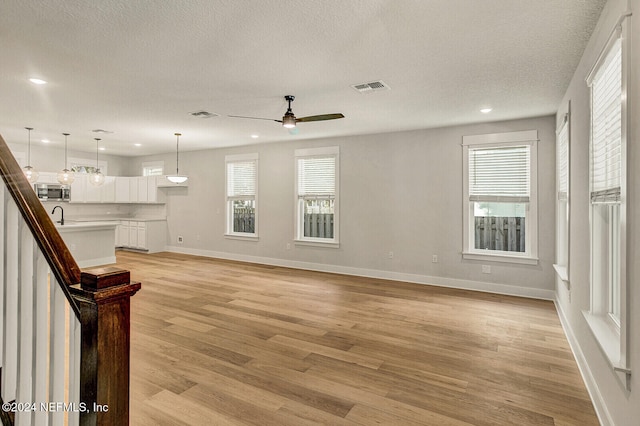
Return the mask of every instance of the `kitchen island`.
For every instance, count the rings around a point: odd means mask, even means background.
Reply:
[[[84,268],[116,263],[114,240],[115,242],[116,228],[120,222],[114,221],[103,221],[85,222],[65,221],[65,225],[56,224],[57,229],[80,268]]]

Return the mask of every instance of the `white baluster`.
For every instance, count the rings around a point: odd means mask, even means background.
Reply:
[[[0,281],[2,285],[0,288],[0,319],[2,323],[0,326],[0,367],[4,366],[4,325],[7,321],[6,320],[4,306],[4,296],[6,284],[5,277],[5,263],[6,259],[4,258],[5,240],[5,211],[8,201],[5,197],[6,193],[4,185],[0,185],[0,201],[2,202],[2,206],[0,206],[0,233],[2,237],[0,245]]]
[[[19,247],[19,266],[18,307],[18,328],[19,332],[18,347],[18,370],[16,398],[17,403],[33,403],[32,398],[32,375],[34,343],[33,334],[34,300],[33,296],[34,284],[34,249],[35,243],[31,233],[24,221],[20,218],[18,227],[20,236]],[[17,410],[16,415],[16,423],[22,426],[31,426],[31,412]]]
[[[80,372],[81,326],[79,321],[70,309],[69,328],[69,403],[73,404],[74,407],[79,407],[80,399]],[[79,425],[79,411],[73,411],[69,413],[68,422],[68,426],[75,426]]]
[[[42,253],[38,250],[36,255],[37,273],[37,280],[35,292],[35,318],[34,322],[35,348],[33,363],[33,402],[38,403],[38,408],[33,414],[33,425],[48,425],[48,416],[46,411],[40,409],[39,404],[49,402],[47,385],[48,381],[49,347],[49,317],[48,313],[49,309],[49,275],[50,269]]]
[[[66,318],[67,302],[59,283],[51,276],[50,325],[50,342],[49,385],[49,402],[58,402],[63,403],[65,400],[65,386],[66,376],[65,372],[66,326]],[[64,411],[53,411],[49,413],[49,424],[53,426],[64,425]]]
[[[6,263],[5,268],[4,302],[5,310],[5,315],[3,324],[4,332],[3,363],[1,392],[3,401],[14,401],[16,396],[18,334],[17,336],[18,315],[18,220],[19,214],[17,206],[12,202],[6,202],[5,221],[5,236],[4,245]]]

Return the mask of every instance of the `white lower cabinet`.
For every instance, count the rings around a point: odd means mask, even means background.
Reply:
[[[134,249],[147,251],[152,253],[155,252],[164,251],[166,243],[166,220],[138,221],[121,221],[117,229],[117,238],[116,247]]]

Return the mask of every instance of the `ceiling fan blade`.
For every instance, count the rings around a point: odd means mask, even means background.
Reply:
[[[228,117],[235,118],[251,119],[260,120],[274,121],[279,122],[283,122],[280,120],[265,118],[254,117],[244,116],[228,115]]]
[[[344,115],[340,113],[335,113],[331,114],[326,114],[311,116],[302,117],[296,118],[296,122],[307,122],[320,121],[337,119],[344,118]]]

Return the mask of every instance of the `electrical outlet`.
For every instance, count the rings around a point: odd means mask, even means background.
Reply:
[[[438,256],[436,255],[432,255],[432,263],[438,263]]]
[[[184,241],[183,236],[178,236],[177,239],[177,243],[179,244],[183,244]]]
[[[389,251],[388,256],[389,259],[393,259],[394,258],[394,254],[393,251]]]
[[[482,273],[489,274],[491,273],[491,266],[489,265],[482,265]]]
[[[290,250],[291,249],[291,245],[292,244],[288,243],[286,245],[286,250]]]

